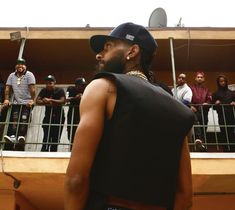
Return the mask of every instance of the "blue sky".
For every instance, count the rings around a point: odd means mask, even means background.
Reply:
[[[0,17],[0,27],[79,27],[83,27],[87,24],[94,27],[113,27],[124,22],[132,22],[147,26],[148,24],[149,18],[153,10],[159,7],[164,8],[167,14],[167,26],[172,27],[176,25],[182,17],[182,23],[186,27],[235,27],[235,11],[234,13],[235,4],[235,0],[169,0],[121,0],[117,1],[109,0],[84,0],[86,1],[73,0],[0,0],[0,6],[1,10]]]

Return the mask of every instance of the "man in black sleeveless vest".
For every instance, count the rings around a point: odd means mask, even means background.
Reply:
[[[90,44],[92,49],[97,53],[96,58],[98,62],[97,68],[101,72],[96,74],[93,81],[87,86],[80,104],[81,119],[75,135],[74,144],[65,180],[65,210],[71,210],[180,210],[186,210],[191,206],[192,196],[191,168],[186,136],[193,124],[194,118],[191,110],[174,99],[160,87],[151,84],[147,79],[150,64],[156,52],[157,44],[151,34],[142,26],[131,23],[124,23],[115,28],[108,36],[98,35],[91,37]]]

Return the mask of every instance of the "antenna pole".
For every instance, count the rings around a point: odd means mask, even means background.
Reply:
[[[172,70],[173,83],[174,91],[174,97],[176,98],[177,91],[176,86],[176,78],[175,69],[174,54],[173,39],[172,37],[169,37],[170,43],[171,56]]]

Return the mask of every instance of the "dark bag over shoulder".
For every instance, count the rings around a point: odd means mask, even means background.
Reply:
[[[104,131],[97,150],[90,177],[90,189],[91,191],[128,200],[170,208],[173,208],[174,204],[178,173],[182,147],[185,137],[191,128],[194,122],[194,114],[190,109],[175,99],[161,88],[153,85],[147,81],[137,77],[121,74],[114,74],[103,72],[95,76],[95,78],[110,77],[114,80],[117,88],[117,97],[113,114],[111,119],[105,122]]]

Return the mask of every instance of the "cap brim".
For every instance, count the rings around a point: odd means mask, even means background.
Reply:
[[[51,79],[45,79],[46,82],[55,82],[55,80]]]
[[[55,82],[57,80],[54,78],[50,78],[52,77],[48,78],[47,77],[43,80],[46,81],[51,81]]]
[[[75,81],[75,85],[86,85],[87,83],[88,82]]]
[[[97,53],[101,52],[103,50],[104,46],[104,45],[108,39],[112,38],[111,37],[106,35],[95,35],[91,37],[90,40],[90,45],[93,51]]]
[[[25,65],[27,63],[23,61],[19,61],[15,64],[21,64]]]

